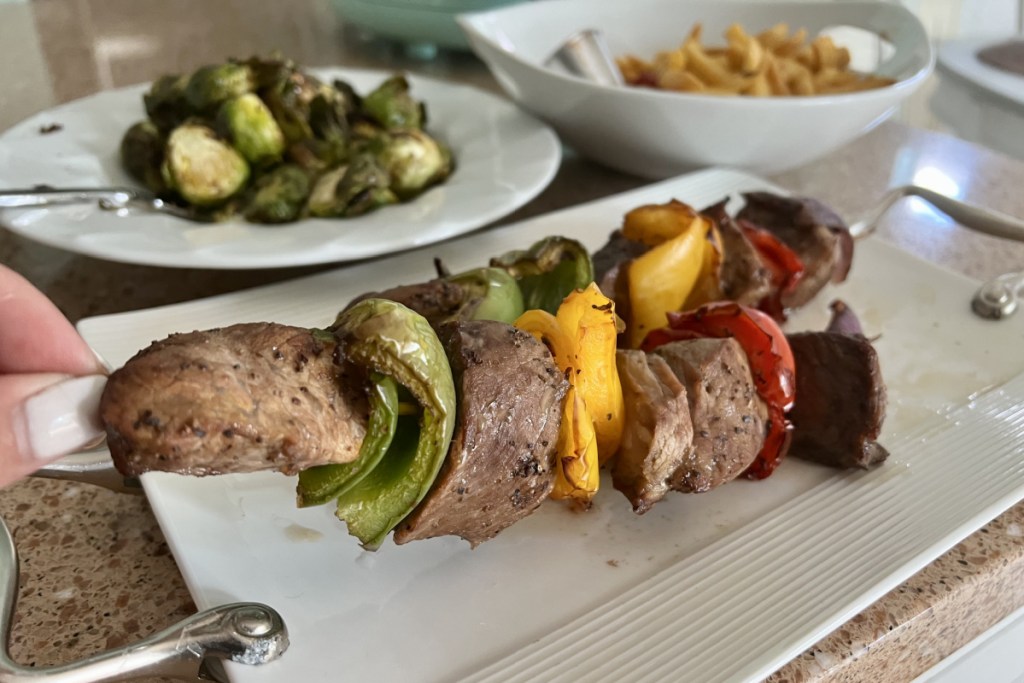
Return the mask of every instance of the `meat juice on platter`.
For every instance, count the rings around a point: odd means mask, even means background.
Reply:
[[[173,335],[140,352],[112,375],[100,406],[115,464],[126,475],[155,470],[197,475],[273,470],[297,476],[298,505],[336,504],[338,516],[367,549],[376,549],[392,531],[396,543],[457,534],[475,546],[533,512],[549,497],[585,510],[598,492],[600,468],[609,468],[613,484],[641,515],[671,492],[701,493],[740,477],[766,479],[788,454],[837,467],[871,467],[888,455],[877,441],[885,411],[885,389],[876,355],[848,305],[836,301],[829,330],[787,335],[779,328],[788,311],[807,303],[830,281],[844,280],[853,257],[853,240],[836,214],[815,200],[752,192],[735,217],[725,212],[725,202],[698,211],[678,200],[629,211],[604,247],[592,255],[576,240],[553,236],[463,273],[451,274],[439,262],[437,279],[358,296],[322,329],[305,329],[264,322]]]

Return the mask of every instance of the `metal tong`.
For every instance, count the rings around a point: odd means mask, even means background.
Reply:
[[[906,185],[890,189],[867,216],[850,226],[850,233],[856,238],[865,236],[874,231],[880,218],[900,199],[910,196],[921,198],[962,226],[977,232],[1024,243],[1024,221],[1009,215],[956,199],[916,185]],[[1024,296],[1024,272],[1003,274],[986,283],[979,288],[972,299],[971,306],[976,315],[987,319],[998,320],[1013,314]]]
[[[133,211],[165,214],[192,221],[202,221],[200,217],[182,207],[166,202],[147,190],[129,187],[71,188],[55,188],[48,186],[39,186],[31,188],[0,190],[0,208],[20,208],[47,207],[95,202],[100,209],[126,215]]]
[[[289,645],[286,627],[280,615],[270,607],[256,603],[237,603],[219,606],[196,614],[142,641],[95,655],[74,663],[45,668],[20,666],[11,659],[6,650],[17,593],[18,577],[18,561],[12,537],[4,522],[0,518],[0,683],[95,683],[132,680],[145,676],[162,676],[191,681],[227,681],[221,663],[228,660],[250,665],[264,664],[279,658]]]
[[[21,667],[11,660],[3,646],[8,640],[18,583],[16,551],[8,529],[0,518],[0,683],[95,683],[131,680],[145,676],[164,676],[190,681],[228,681],[220,662],[229,660],[251,665],[265,664],[280,657],[290,645],[283,618],[271,607],[257,603],[235,603],[216,607],[196,614],[142,641],[117,649],[101,653],[73,663],[44,669]],[[35,472],[33,476],[94,484],[120,493],[143,494],[139,479],[126,477],[116,471],[106,446],[102,443],[93,449],[72,455]]]
[[[603,33],[597,29],[586,29],[572,35],[562,43],[559,47],[544,63],[546,67],[586,79],[598,84],[612,86],[623,86],[624,82],[621,72],[616,64],[606,43]]]

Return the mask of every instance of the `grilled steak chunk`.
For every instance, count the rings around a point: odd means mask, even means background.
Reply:
[[[551,492],[555,476],[555,450],[560,423],[561,402],[569,386],[545,346],[527,333],[503,323],[491,321],[447,322],[437,330],[452,367],[458,400],[455,432],[447,458],[430,491],[417,508],[396,528],[394,539],[397,544],[444,535],[459,535],[474,546],[495,536],[498,532],[533,512]]]
[[[624,236],[620,229],[612,232],[607,243],[593,255],[594,278],[602,292],[609,298],[614,298],[616,293],[616,281],[623,265],[646,252],[651,248],[639,241],[632,240]]]
[[[706,209],[702,213],[712,218],[716,223],[722,241],[723,259],[721,267],[721,289],[725,299],[732,300],[744,305],[755,306],[771,294],[773,289],[771,273],[764,264],[757,250],[725,209],[726,202],[723,201]]]
[[[110,376],[99,406],[113,460],[119,471],[130,477],[152,469],[197,475],[274,470],[290,475],[313,465],[349,462],[357,457],[366,429],[367,411],[362,380],[345,374],[352,371],[334,364],[334,342],[316,337],[307,329],[269,323],[253,323],[171,336],[141,351]]]
[[[625,427],[621,444],[612,466],[611,473],[614,486],[631,501],[635,513],[642,514],[668,493],[673,474],[681,468],[688,471],[698,467],[686,390],[662,357],[637,350],[619,350],[615,355],[625,403]]]
[[[876,353],[870,342],[862,336],[827,332],[807,332],[787,336],[796,362],[796,401],[789,414],[794,429],[790,452],[794,456],[836,467],[869,467],[885,460],[889,453],[876,442],[884,419],[886,400],[886,392]]]
[[[656,348],[653,353],[662,357],[685,386],[694,433],[695,459],[677,470],[671,483],[672,489],[687,492],[700,492],[712,489],[737,477],[749,467],[763,446],[766,433],[767,407],[757,393],[747,358],[738,342],[731,338],[715,339],[708,338],[673,342]]]
[[[737,215],[737,220],[745,220],[770,231],[796,252],[805,267],[804,274],[793,290],[782,297],[782,304],[788,308],[794,308],[807,304],[830,280],[837,282],[844,280],[849,269],[852,256],[852,240],[845,224],[831,209],[815,199],[786,197],[765,192],[744,193],[747,204]]]
[[[465,291],[461,285],[441,279],[436,279],[421,283],[400,286],[377,292],[371,292],[358,296],[347,305],[346,309],[363,300],[371,298],[379,298],[394,301],[402,304],[426,318],[434,328],[454,314],[464,305]]]

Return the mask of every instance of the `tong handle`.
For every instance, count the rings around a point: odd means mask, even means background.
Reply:
[[[151,198],[150,194],[134,188],[124,187],[90,188],[55,188],[40,185],[40,187],[0,190],[0,208],[14,208],[37,207],[95,202],[105,200],[111,203],[122,205],[134,200]]]
[[[971,203],[956,199],[923,187],[913,186],[910,194],[920,197],[963,226],[978,232],[1007,239],[1024,242],[1024,221],[1009,215]]]
[[[237,603],[219,606],[196,614],[142,641],[95,655],[74,663],[44,668],[20,666],[11,660],[6,650],[17,593],[18,565],[13,540],[4,522],[0,519],[0,650],[0,683],[101,683],[132,680],[145,676],[166,676],[190,681],[207,680],[210,674],[218,676],[210,660],[231,660],[242,664],[259,665],[275,660],[283,654],[289,645],[286,627],[280,615],[270,607],[257,603]]]
[[[72,454],[35,471],[29,476],[84,483],[99,486],[119,493],[142,494],[143,490],[138,478],[125,477],[116,470],[110,455],[102,442],[96,449]]]
[[[886,193],[867,216],[850,226],[850,232],[854,238],[864,237],[874,231],[879,220],[889,208],[902,198],[910,196],[919,197],[967,229],[997,237],[1024,242],[1024,220],[975,204],[951,197],[918,185],[906,185],[893,188]]]

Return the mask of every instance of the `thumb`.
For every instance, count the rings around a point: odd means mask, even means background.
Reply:
[[[0,376],[0,487],[8,484],[28,474],[49,462],[94,442],[103,432],[99,417],[99,400],[107,378],[102,375],[75,377],[59,374],[15,374]]]

